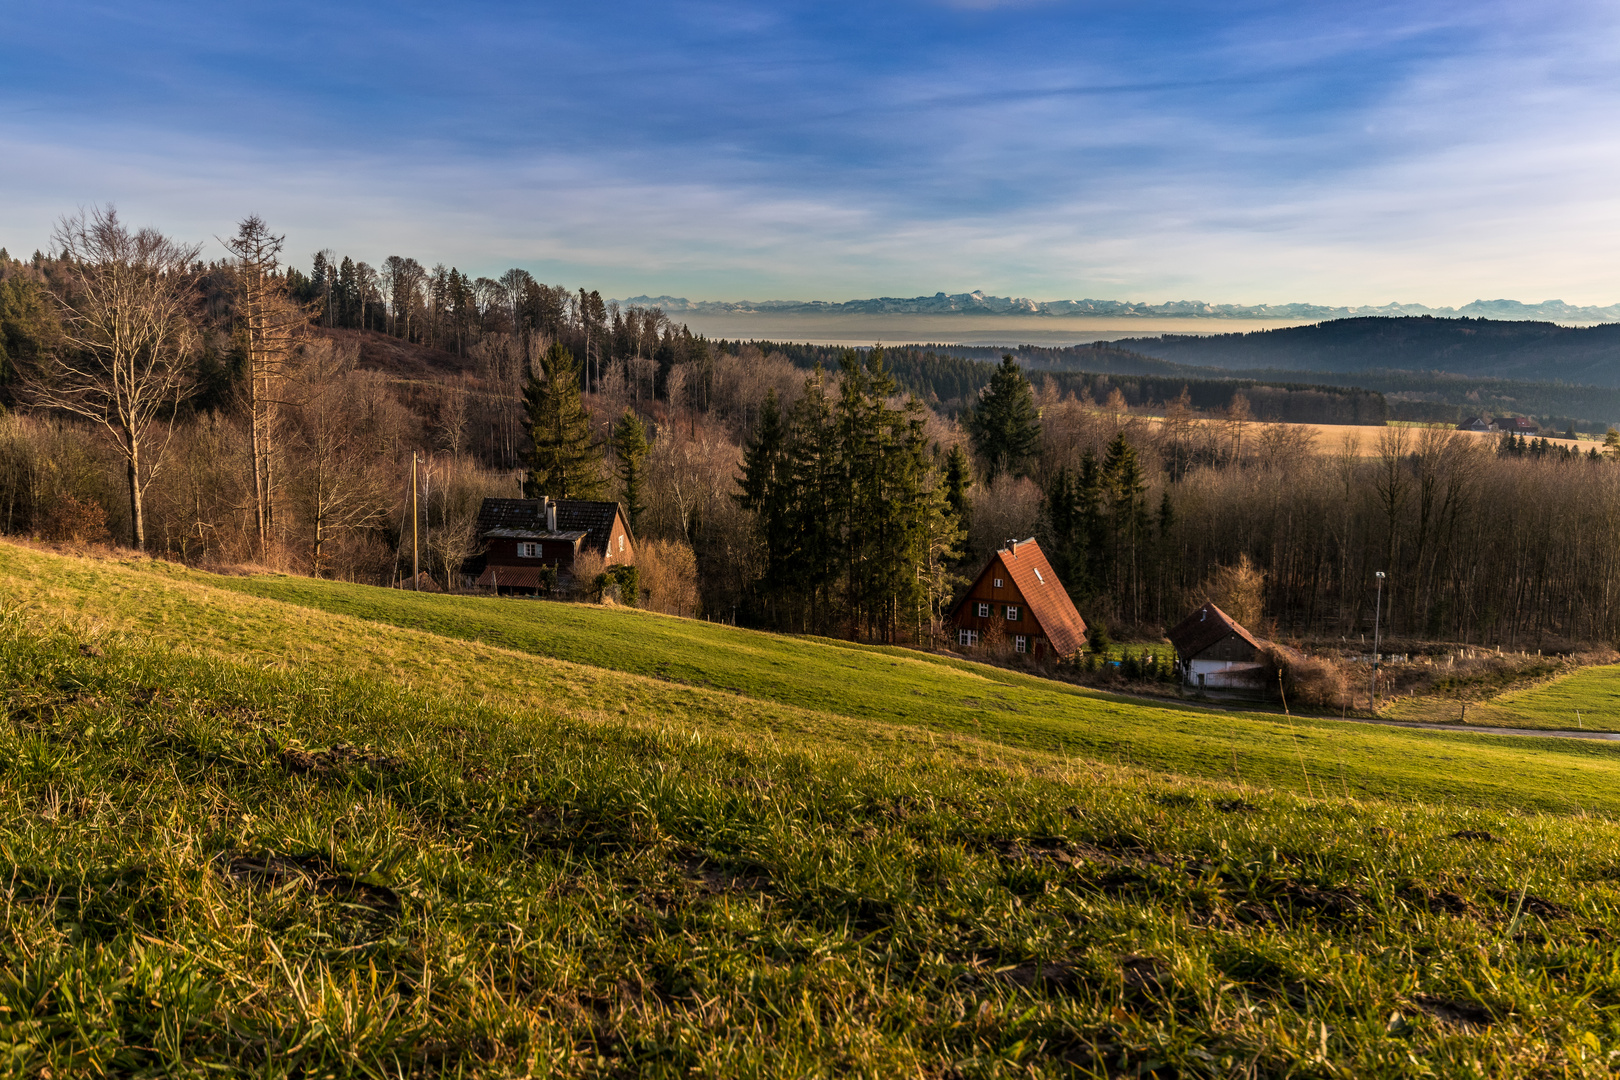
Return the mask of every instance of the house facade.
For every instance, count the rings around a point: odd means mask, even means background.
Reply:
[[[1168,631],[1167,637],[1177,650],[1186,684],[1202,689],[1236,689],[1253,690],[1266,688],[1266,672],[1261,643],[1213,602],[1205,604]]]
[[[995,553],[947,618],[947,626],[953,630],[957,647],[965,651],[984,650],[1028,655],[1038,659],[1064,659],[1082,651],[1087,627],[1038,544],[1032,539],[1012,543]]]
[[[1495,421],[1484,417],[1477,416],[1463,419],[1456,428],[1461,431],[1484,433],[1494,433],[1500,430]]]
[[[1502,431],[1514,434],[1531,436],[1540,434],[1541,429],[1537,423],[1529,418],[1522,417],[1498,417],[1495,422],[1498,429]]]
[[[475,528],[483,551],[466,565],[463,572],[479,586],[502,592],[536,592],[553,570],[560,580],[571,574],[579,557],[589,551],[601,556],[606,566],[634,563],[635,541],[619,503],[553,499],[546,497],[535,499],[485,498]]]

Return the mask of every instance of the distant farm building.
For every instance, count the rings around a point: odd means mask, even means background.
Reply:
[[[1065,658],[1082,651],[1087,627],[1038,544],[1031,539],[1012,543],[994,554],[973,584],[947,617],[947,625],[955,629],[957,646],[966,649],[984,649],[1029,655],[1039,659]]]
[[[1519,435],[1538,435],[1541,429],[1536,422],[1527,417],[1500,417],[1494,422],[1499,430]]]
[[[1464,419],[1458,424],[1457,429],[1461,431],[1488,433],[1496,432],[1500,430],[1495,421],[1488,418],[1475,416]]]
[[[550,567],[563,580],[572,573],[579,557],[589,551],[601,556],[606,566],[634,563],[635,543],[619,503],[542,498],[538,499],[485,498],[475,528],[484,552],[469,562],[463,571],[480,586],[502,592],[537,592]]]
[[[1204,605],[1167,632],[1167,636],[1179,655],[1186,684],[1203,689],[1262,689],[1266,681],[1261,643],[1212,602]]]

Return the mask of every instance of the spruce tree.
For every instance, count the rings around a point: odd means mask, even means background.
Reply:
[[[617,459],[617,475],[620,481],[625,510],[632,533],[638,531],[640,518],[644,510],[645,462],[649,449],[645,428],[633,410],[627,408],[614,428],[613,436]]]
[[[844,521],[843,477],[839,440],[831,403],[827,397],[824,372],[818,363],[790,415],[787,460],[792,501],[787,511],[791,541],[786,557],[785,583],[808,607],[808,625],[818,632],[827,628],[831,617],[831,602],[838,580]]]
[[[539,373],[531,372],[524,390],[524,400],[532,443],[529,475],[524,484],[525,495],[530,498],[545,496],[561,499],[599,499],[604,494],[600,455],[591,438],[589,417],[581,401],[578,367],[572,353],[560,344],[553,344],[539,360]]]
[[[772,622],[779,623],[786,613],[781,602],[792,586],[790,561],[795,551],[793,524],[796,491],[792,481],[787,428],[776,392],[771,389],[762,406],[758,425],[745,448],[742,475],[739,480],[738,504],[754,514],[755,533],[765,550],[765,569],[759,584],[766,601]]]
[[[1039,415],[1031,387],[1011,354],[1005,354],[982,397],[967,419],[967,426],[976,451],[985,462],[987,483],[1004,472],[1017,476],[1026,474],[1039,453],[1041,432]]]
[[[1121,431],[1109,445],[1102,467],[1111,543],[1110,560],[1114,570],[1115,600],[1128,609],[1133,620],[1138,617],[1137,603],[1139,592],[1139,549],[1146,536],[1149,522],[1145,499],[1146,485],[1144,473],[1136,453]]]
[[[947,459],[944,480],[945,497],[958,529],[964,534],[970,529],[972,509],[968,494],[973,484],[972,464],[959,442],[952,449]]]

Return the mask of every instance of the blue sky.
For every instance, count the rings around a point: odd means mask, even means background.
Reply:
[[[697,298],[847,298],[973,290],[1038,298],[1457,304],[1481,297],[1611,304],[1620,298],[1620,6],[1595,3],[1153,3],[976,2],[835,4],[233,3],[0,3],[0,242],[16,252],[46,246],[53,219],[84,204],[114,202],[126,218],[199,241],[226,234],[247,212],[266,216],[301,263],[322,246],[375,263],[393,252],[489,274],[517,264],[552,282]]]

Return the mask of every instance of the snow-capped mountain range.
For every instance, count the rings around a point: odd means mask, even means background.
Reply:
[[[623,306],[659,307],[668,314],[745,314],[750,313],[856,315],[881,314],[964,314],[1093,317],[1326,320],[1362,316],[1408,316],[1465,317],[1507,320],[1541,320],[1563,323],[1620,322],[1620,304],[1605,306],[1574,306],[1557,299],[1530,304],[1512,300],[1478,300],[1458,308],[1393,303],[1376,306],[1330,306],[1299,303],[1275,305],[1212,304],[1199,301],[1176,301],[1158,304],[1096,299],[1048,301],[990,296],[976,291],[962,294],[937,293],[932,296],[908,298],[879,298],[841,302],[776,300],[762,301],[694,301],[672,296],[638,296],[616,301]]]

